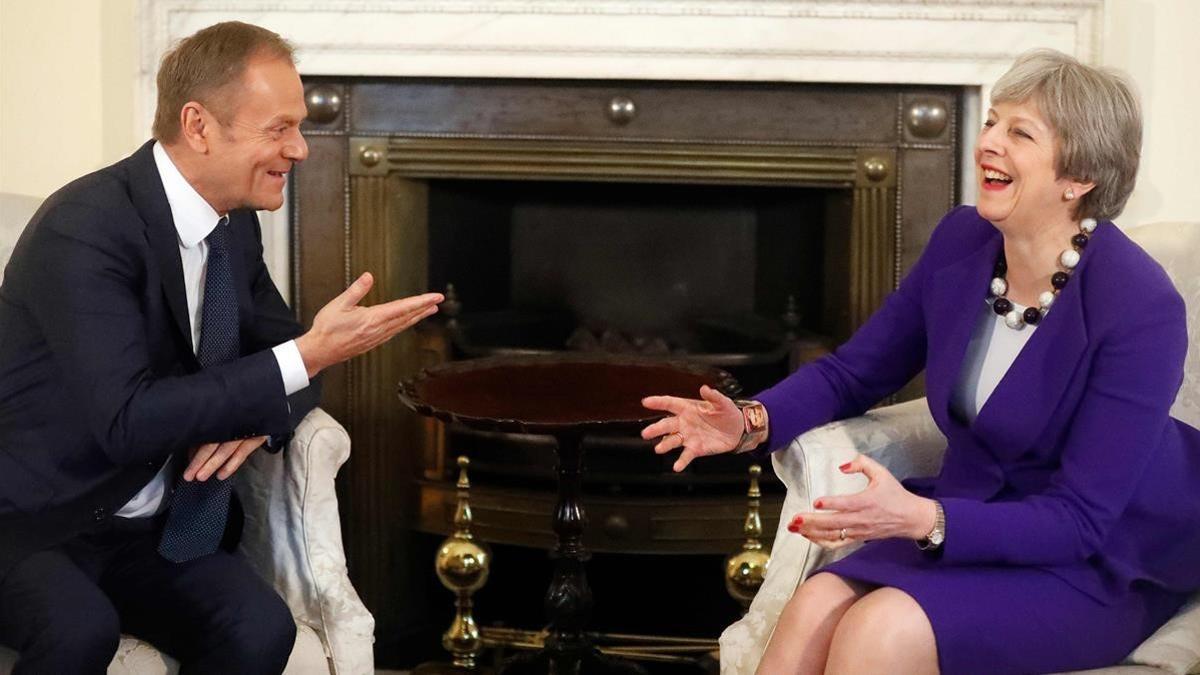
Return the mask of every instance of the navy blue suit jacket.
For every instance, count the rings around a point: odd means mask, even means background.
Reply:
[[[74,181],[50,196],[31,220],[14,249],[0,289],[0,576],[25,556],[65,540],[116,512],[153,477],[167,457],[201,444],[257,435],[287,435],[318,402],[317,382],[287,399],[272,347],[300,335],[301,328],[273,284],[263,263],[260,226],[253,211],[230,212],[243,356],[228,364],[202,369],[194,356],[176,228],[152,154],[150,142],[123,161]]]

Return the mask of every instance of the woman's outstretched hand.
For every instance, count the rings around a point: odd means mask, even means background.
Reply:
[[[681,472],[695,457],[719,454],[734,450],[741,439],[744,426],[742,412],[732,400],[705,384],[699,391],[701,399],[689,399],[667,396],[649,396],[642,400],[643,407],[653,410],[667,412],[671,415],[644,428],[641,433],[642,438],[647,440],[657,437],[663,437],[653,448],[658,455],[682,447],[683,451],[673,466],[674,471]]]
[[[838,468],[844,473],[863,473],[869,480],[866,490],[851,495],[820,497],[813,502],[814,511],[799,514],[789,523],[788,530],[802,535],[825,548],[834,549],[856,542],[889,538],[922,539],[933,529],[936,516],[936,506],[934,501],[909,492],[885,467],[873,459],[860,454]]]

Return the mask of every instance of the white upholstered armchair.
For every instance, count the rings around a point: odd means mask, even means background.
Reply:
[[[745,617],[726,629],[720,639],[721,675],[751,675],[756,669],[780,613],[800,581],[823,565],[850,552],[845,548],[831,553],[786,530],[794,514],[807,509],[812,500],[823,495],[856,493],[866,487],[865,476],[843,474],[835,468],[860,453],[873,457],[899,478],[937,474],[946,442],[934,423],[924,398],[872,411],[861,417],[829,424],[804,434],[773,456],[774,469],[788,489],[765,580]],[[1183,385],[1172,410],[1173,417],[1200,427],[1200,223],[1161,223],[1136,227],[1126,232],[1164,266],[1186,302],[1190,341]],[[1119,666],[1086,672],[1090,675],[1151,675],[1200,673],[1200,594],[1196,595],[1177,615],[1137,649]]]
[[[367,675],[374,672],[373,657],[374,620],[351,585],[346,568],[334,481],[339,469],[350,455],[350,439],[343,427],[321,409],[314,410],[300,423],[285,453],[256,452],[238,473],[236,487],[246,515],[241,551],[263,578],[273,585],[291,609],[297,625],[297,640],[285,672],[289,675]],[[178,673],[178,664],[145,643],[125,635],[108,670],[109,675],[158,675]],[[7,262],[13,243],[41,200],[0,193],[0,270]],[[15,653],[0,646],[0,675],[9,675],[16,658]]]

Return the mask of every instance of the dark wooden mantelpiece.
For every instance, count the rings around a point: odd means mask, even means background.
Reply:
[[[848,329],[858,326],[915,261],[937,221],[955,200],[959,97],[954,88],[861,85],[439,80],[306,78],[311,118],[304,124],[311,157],[296,170],[293,186],[293,301],[305,323],[362,270],[374,272],[378,282],[367,303],[428,290],[427,206],[430,179],[566,180],[751,185],[789,185],[846,189],[851,196]],[[354,451],[338,482],[347,553],[354,584],[377,618],[381,646],[420,618],[428,559],[411,559],[414,526],[442,490],[422,474],[421,439],[440,438],[430,423],[402,410],[396,399],[396,383],[423,365],[443,359],[442,342],[429,332],[414,331],[347,365],[326,371],[324,406],[350,430]],[[730,526],[731,551],[740,540],[741,520],[735,517]]]

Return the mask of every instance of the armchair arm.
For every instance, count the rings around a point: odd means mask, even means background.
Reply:
[[[238,473],[237,490],[246,514],[241,550],[259,574],[276,588],[293,612],[296,621],[313,627],[323,639],[333,674],[352,674],[373,672],[374,619],[361,602],[348,577],[340,527],[334,479],[350,452],[350,439],[343,427],[318,407],[300,422],[286,451],[278,454],[256,452]]]
[[[765,579],[745,616],[727,628],[720,637],[721,671],[723,675],[748,675],[754,672],[781,612],[800,581],[822,566],[850,553],[854,546],[828,551],[787,530],[787,525],[795,514],[811,509],[811,501],[819,496],[850,494],[865,489],[868,480],[860,474],[845,475],[836,468],[859,453],[872,457],[899,478],[937,474],[947,443],[930,415],[925,398],[873,410],[860,417],[834,422],[812,430],[795,439],[788,447],[773,454],[772,460],[776,473],[787,489]]]

